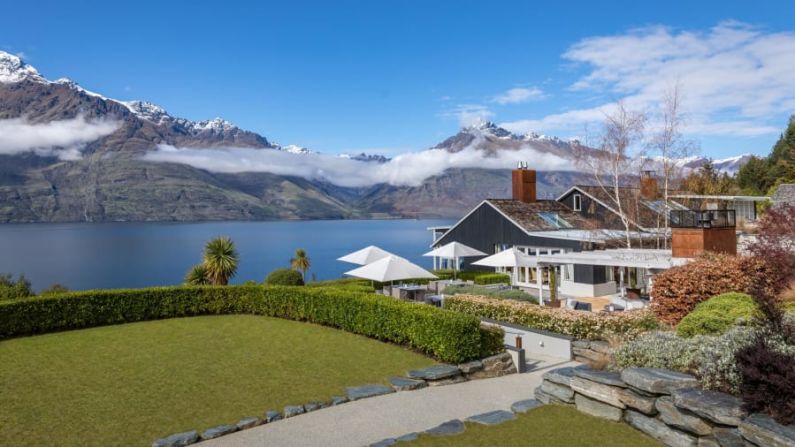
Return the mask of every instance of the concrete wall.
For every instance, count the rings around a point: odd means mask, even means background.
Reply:
[[[564,360],[571,360],[572,352],[572,338],[564,335],[541,331],[536,330],[521,326],[487,319],[482,319],[483,324],[500,326],[505,332],[505,339],[504,343],[509,346],[516,347],[516,337],[521,335],[522,343],[522,347],[525,351],[528,358],[532,358],[534,354],[557,358]]]

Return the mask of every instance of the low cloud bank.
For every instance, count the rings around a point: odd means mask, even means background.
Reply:
[[[313,180],[321,180],[345,187],[362,187],[385,183],[396,186],[418,186],[427,178],[438,175],[451,168],[470,168],[507,169],[515,167],[519,161],[526,161],[533,168],[540,170],[575,170],[572,162],[551,154],[540,152],[528,146],[518,150],[506,150],[493,157],[470,147],[454,154],[441,149],[434,149],[398,155],[386,163],[367,162],[323,154],[310,154],[298,155],[271,149],[229,148],[218,149],[178,148],[161,144],[156,151],[145,154],[144,159],[149,161],[181,163],[209,171],[222,173],[265,172],[281,175],[297,176]]]
[[[31,123],[25,118],[17,118],[0,120],[0,154],[12,155],[30,151],[43,156],[49,156],[54,155],[62,159],[77,159],[81,157],[80,150],[88,143],[114,132],[119,126],[118,122],[102,120],[89,121],[80,116],[72,119],[53,121],[46,123]]]

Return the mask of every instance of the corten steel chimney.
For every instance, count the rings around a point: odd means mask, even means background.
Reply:
[[[734,210],[715,210],[709,211],[687,210],[675,210],[670,212],[670,221],[672,229],[672,256],[676,258],[690,258],[695,257],[707,251],[732,255],[737,255],[736,218]]]
[[[526,164],[520,164],[519,168],[512,171],[512,198],[521,202],[530,203],[536,202],[536,170],[527,169]]]
[[[659,196],[657,182],[657,180],[654,176],[654,171],[650,170],[646,170],[642,172],[640,179],[640,193],[642,198],[649,200],[656,200]]]

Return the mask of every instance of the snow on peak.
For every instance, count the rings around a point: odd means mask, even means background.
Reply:
[[[197,131],[226,131],[233,130],[237,128],[234,124],[219,117],[213,119],[192,123],[191,127]]]
[[[97,97],[106,100],[110,99],[102,95],[86,89],[81,86],[73,80],[69,78],[64,77],[52,82],[54,84],[63,85],[73,90],[79,91],[91,96]]]
[[[15,83],[27,80],[38,82],[47,82],[45,78],[41,76],[37,70],[23,61],[17,56],[0,50],[0,83]]]
[[[297,145],[289,144],[291,145],[281,146],[279,148],[280,150],[286,152],[294,154],[305,155],[305,154],[309,154],[312,152],[308,149]]]
[[[146,101],[135,100],[133,101],[126,101],[121,103],[125,106],[134,114],[140,118],[156,123],[159,123],[166,119],[170,119],[171,117],[166,111],[166,110],[150,102]]]

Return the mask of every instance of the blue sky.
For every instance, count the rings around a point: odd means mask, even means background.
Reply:
[[[689,135],[700,142],[703,154],[718,158],[745,152],[766,154],[795,107],[795,31],[789,2],[744,1],[698,2],[426,2],[420,1],[250,2],[61,2],[13,2],[2,6],[6,18],[0,31],[0,49],[20,54],[50,80],[68,75],[86,88],[119,99],[146,99],[162,106],[172,114],[196,120],[220,116],[282,144],[296,144],[327,152],[378,152],[391,154],[424,149],[455,133],[459,126],[478,119],[490,119],[519,132],[533,131],[564,137],[580,136],[585,124],[599,116],[600,107],[625,96],[629,103],[653,112],[660,88],[679,79],[688,105]]]

